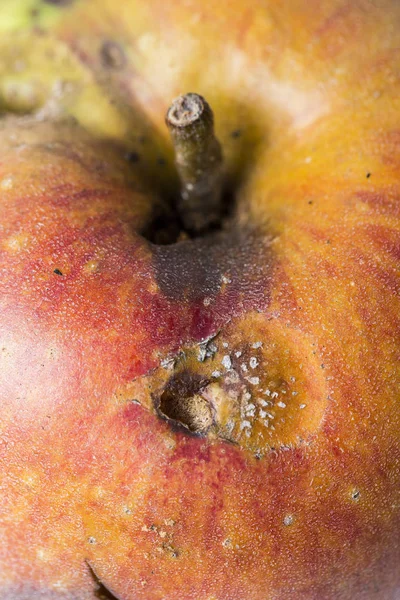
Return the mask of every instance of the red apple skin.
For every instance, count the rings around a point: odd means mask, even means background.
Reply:
[[[145,162],[164,180],[163,166],[153,161],[153,150],[141,149],[140,162],[128,165],[118,144],[102,143],[69,122],[54,125],[32,120],[9,120],[1,126],[0,175],[1,492],[0,597],[8,600],[91,599],[98,597],[96,578],[121,600],[396,600],[400,597],[400,462],[399,357],[400,353],[399,44],[400,5],[396,1],[368,2],[231,2],[230,6],[176,2],[116,3],[104,0],[93,5],[83,1],[60,6],[59,24],[47,35],[62,38],[113,98],[128,126],[133,124],[123,107],[134,106],[158,136],[167,135],[161,120],[172,97],[183,91],[197,90],[212,102],[230,176],[242,185],[237,190],[239,233],[159,248],[142,237],[158,198],[142,171]],[[258,411],[236,418],[233,444],[218,435],[195,436],[157,413],[157,403],[170,377],[207,378],[209,398],[227,395],[226,355],[238,377],[259,377],[257,384],[244,380]],[[103,43],[115,39],[122,45],[124,60],[116,66],[104,65]],[[198,362],[198,342],[217,333],[214,359]],[[76,100],[68,109],[93,136],[96,126]],[[266,426],[261,401],[270,387],[279,393],[268,410],[275,416]],[[140,125],[119,142],[126,143],[142,133]],[[160,365],[166,358],[179,356],[171,370]]]

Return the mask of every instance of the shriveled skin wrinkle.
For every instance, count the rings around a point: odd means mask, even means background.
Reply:
[[[3,119],[0,140],[0,598],[10,600],[93,600],[99,597],[98,580],[120,600],[392,600],[400,599],[400,299],[400,126],[400,4],[395,0],[298,0],[241,2],[135,0],[1,1],[0,10],[0,106],[3,111],[33,115]],[[236,225],[229,233],[157,247],[143,237],[154,209],[177,190],[164,115],[173,97],[191,91],[204,95],[212,107],[226,163],[226,177],[237,201]],[[212,410],[190,426],[205,428],[202,436],[193,435],[186,427],[182,399]],[[165,389],[181,393],[175,405]]]

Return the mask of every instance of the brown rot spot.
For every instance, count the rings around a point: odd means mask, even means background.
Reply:
[[[213,412],[209,401],[200,394],[208,382],[204,379],[188,371],[185,371],[172,376],[167,383],[158,401],[158,411],[161,416],[174,423],[187,429],[194,434],[203,435],[207,433],[213,423]]]
[[[128,163],[133,164],[140,162],[140,154],[134,151],[130,151],[125,154],[125,157]]]
[[[111,69],[120,69],[124,67],[126,63],[126,57],[124,52],[121,46],[117,42],[110,40],[106,40],[103,44],[100,51],[100,55],[101,61],[104,67]]]

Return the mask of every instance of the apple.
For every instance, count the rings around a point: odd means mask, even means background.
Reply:
[[[5,600],[92,600],[99,598],[138,600],[396,600],[400,599],[400,272],[400,133],[400,4],[395,0],[295,0],[216,3],[175,0],[96,0],[2,0],[0,11],[0,105],[2,111],[0,153],[0,507],[0,599]],[[174,99],[190,92],[204,97],[214,116],[189,150],[165,116]],[[199,204],[199,181],[204,174],[204,205]],[[202,169],[211,147],[215,159]]]

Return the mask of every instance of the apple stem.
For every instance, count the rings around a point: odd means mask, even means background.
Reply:
[[[220,144],[214,135],[214,117],[210,106],[202,96],[193,93],[189,93],[175,98],[166,115],[166,122],[170,132],[175,152],[175,160],[181,184],[181,191],[178,205],[178,209],[184,227],[189,233],[198,234],[214,226],[220,221],[222,206],[221,196],[222,190],[222,152]]]

